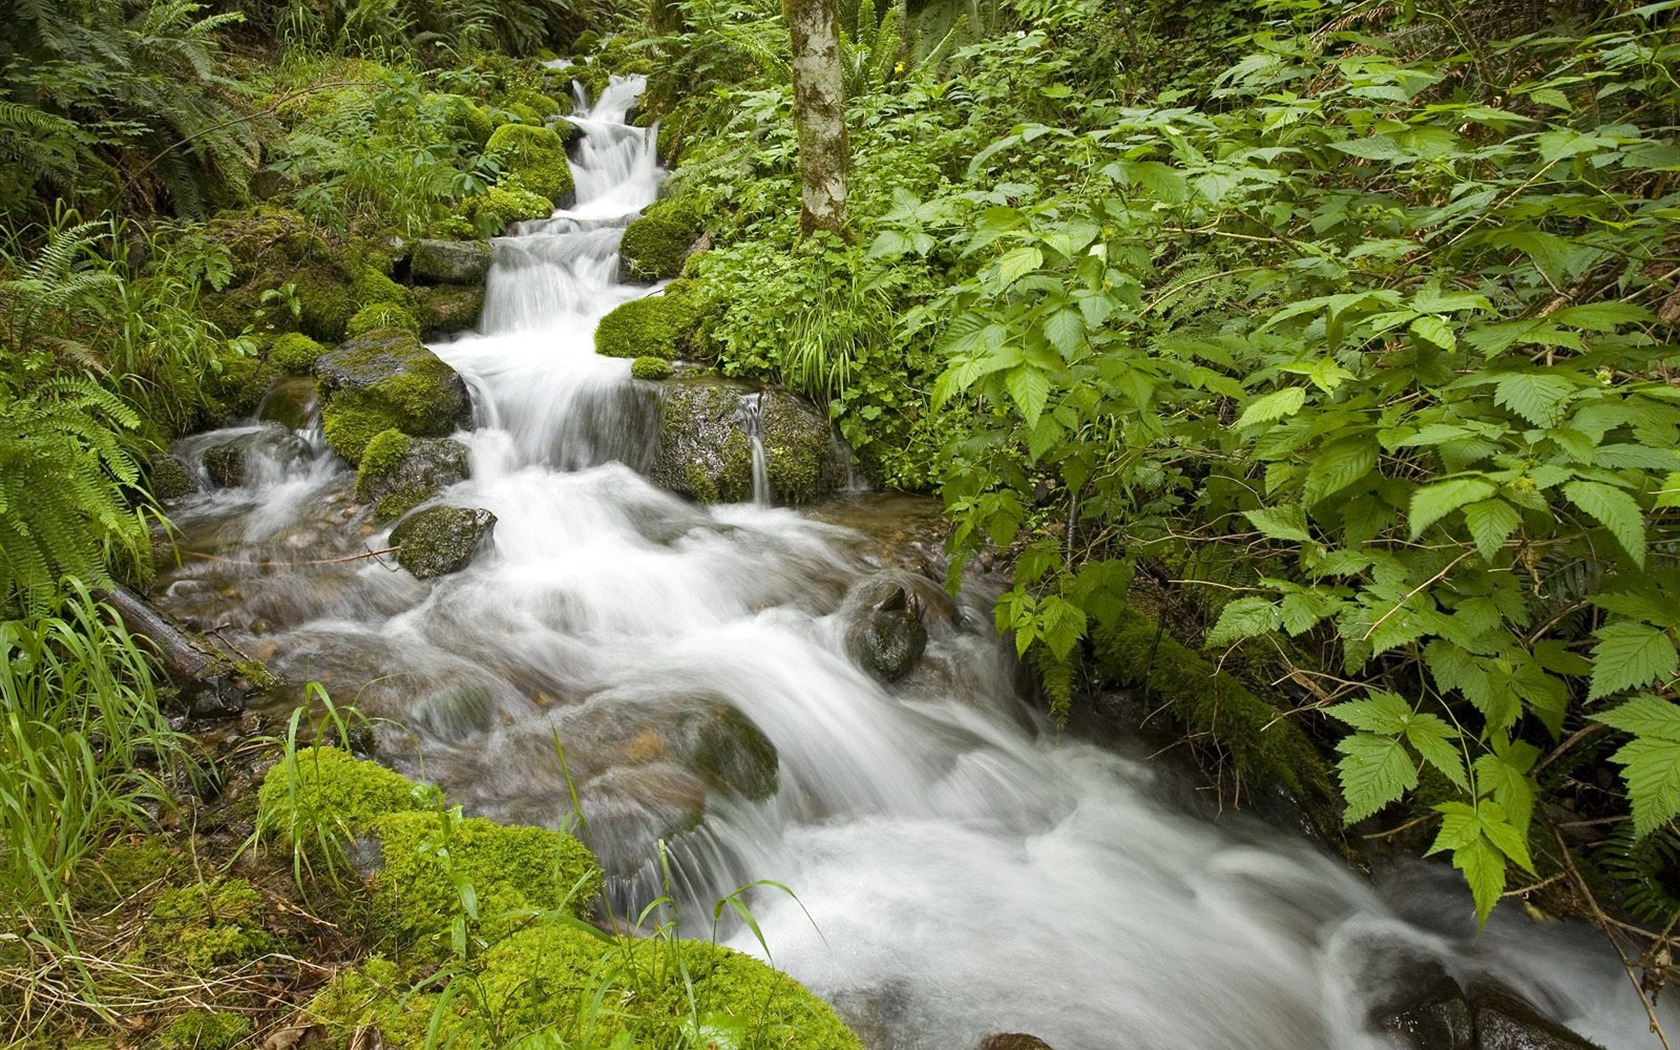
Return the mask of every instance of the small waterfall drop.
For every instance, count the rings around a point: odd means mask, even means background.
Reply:
[[[752,481],[753,503],[761,507],[770,506],[771,500],[766,453],[761,433],[763,393],[742,394],[739,415],[741,428],[750,440],[752,456]]]
[[[437,498],[495,512],[494,548],[461,573],[424,583],[360,553],[382,541],[355,505],[344,465],[314,452],[255,469],[245,484],[192,497],[174,512],[187,547],[217,554],[168,573],[158,601],[189,624],[214,625],[296,683],[315,678],[387,725],[381,756],[438,782],[470,812],[555,827],[569,820],[574,785],[621,916],[664,892],[657,843],[669,843],[672,889],[701,937],[714,900],[755,879],[776,880],[799,895],[753,891],[750,904],[776,963],[837,1004],[874,1050],[969,1050],[987,1032],[1029,1031],[1060,1050],[1389,1050],[1368,1017],[1407,966],[1434,966],[1464,981],[1491,975],[1575,1028],[1617,1050],[1656,1046],[1619,966],[1579,930],[1537,928],[1506,911],[1478,936],[1452,874],[1427,865],[1379,891],[1316,846],[1240,816],[1210,820],[1156,765],[1059,736],[1020,704],[982,592],[951,600],[937,582],[886,560],[863,534],[767,503],[761,442],[754,441],[754,504],[699,508],[652,486],[638,472],[657,445],[657,411],[623,362],[594,354],[592,332],[606,311],[649,290],[617,284],[619,234],[660,187],[652,131],[623,123],[641,81],[627,77],[577,109],[576,204],[496,239],[481,329],[433,347],[470,384],[477,408],[469,477]],[[914,675],[891,687],[861,667],[850,648],[860,609],[879,607],[882,590],[903,590],[928,610],[928,649]],[[749,396],[740,414],[751,427],[764,404]],[[759,952],[750,932],[736,932],[733,945]]]

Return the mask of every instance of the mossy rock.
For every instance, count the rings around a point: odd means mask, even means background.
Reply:
[[[185,463],[173,455],[164,455],[152,461],[148,466],[146,487],[155,500],[167,501],[181,498],[199,490],[199,481]]]
[[[640,217],[628,225],[621,241],[619,279],[623,283],[652,282],[678,277],[691,250],[703,231],[701,224],[690,207],[678,197],[656,202]]]
[[[705,503],[742,502],[752,497],[752,443],[745,429],[744,395],[759,397],[759,428],[772,498],[782,503],[805,503],[823,496],[838,484],[841,472],[829,422],[814,407],[781,390],[759,391],[712,377],[677,377],[663,385],[660,450],[650,479],[669,490]]]
[[[676,282],[661,293],[629,301],[606,314],[598,324],[594,337],[596,352],[605,356],[636,359],[646,357],[668,360],[681,358],[692,344],[692,338],[707,310],[707,304],[691,282]]]
[[[750,718],[725,701],[717,700],[703,705],[665,730],[664,734],[675,752],[684,757],[688,766],[712,789],[727,791],[758,802],[772,797],[778,789],[779,756],[773,744]]]
[[[496,129],[489,140],[487,151],[501,155],[504,163],[504,178],[512,180],[519,187],[541,195],[559,207],[568,207],[575,199],[575,187],[562,138],[549,128],[508,124]]]
[[[368,442],[380,432],[392,428],[417,437],[440,437],[471,424],[471,401],[462,378],[421,343],[414,331],[387,327],[352,338],[318,359],[315,368],[322,404],[323,433],[330,448],[352,463],[358,465]]]
[[[656,357],[637,357],[632,364],[631,371],[632,377],[641,380],[656,381],[669,378],[673,373],[673,369],[669,361]]]
[[[399,522],[390,535],[390,544],[397,548],[398,564],[421,580],[458,572],[467,567],[490,535],[496,521],[495,514],[481,508],[451,507],[435,507],[415,513]]]
[[[471,883],[488,939],[495,939],[498,920],[516,928],[525,918],[510,914],[528,910],[586,913],[600,893],[601,871],[587,847],[569,835],[551,829],[505,825],[481,818],[461,818],[448,812],[406,812],[379,818],[372,831],[380,844],[382,865],[374,877],[373,921],[379,930],[411,943],[446,932],[460,905],[459,879]]]
[[[346,324],[346,335],[351,338],[382,329],[400,329],[419,335],[421,331],[420,322],[411,310],[394,302],[377,302],[361,308]]]
[[[553,116],[562,116],[570,113],[570,106],[563,108],[557,98],[552,97],[532,88],[523,88],[510,95],[506,101],[510,104],[519,104],[534,112],[540,121]]]
[[[494,129],[494,124],[489,114],[473,100],[460,95],[432,96],[458,137],[480,150],[484,147]]]
[[[1092,635],[1099,674],[1121,685],[1146,689],[1190,735],[1207,738],[1226,751],[1238,774],[1254,785],[1286,788],[1322,835],[1332,838],[1341,832],[1340,801],[1327,766],[1316,747],[1296,723],[1204,657],[1174,640],[1155,619],[1129,608],[1122,611],[1112,625],[1096,627]]]
[[[901,680],[910,674],[925,651],[928,640],[928,631],[903,587],[895,587],[881,600],[870,605],[848,631],[846,636],[847,650],[860,665],[881,680],[890,684]]]
[[[359,759],[333,746],[299,749],[295,754],[295,768],[282,761],[269,770],[259,788],[257,826],[259,833],[278,836],[283,845],[311,847],[320,841],[312,829],[324,827],[340,838],[355,838],[368,834],[377,820],[389,814],[425,808],[424,790],[399,774],[369,760]]]
[[[312,373],[315,362],[325,351],[319,342],[301,333],[287,333],[275,339],[268,352],[269,363],[292,375],[306,375]]]
[[[206,240],[227,250],[233,266],[233,286],[246,284],[262,273],[281,272],[309,261],[324,261],[330,257],[330,248],[313,223],[298,212],[280,208],[260,207],[249,211],[225,213],[208,221],[200,228]]]
[[[499,185],[490,188],[486,193],[469,198],[465,203],[465,216],[477,235],[499,235],[514,222],[546,219],[554,213],[554,204],[547,198],[518,186]]]
[[[278,288],[284,283],[293,285],[300,314],[297,320],[299,330],[322,342],[336,342],[344,337],[349,320],[359,308],[359,302],[352,290],[354,279],[340,267],[328,263],[299,268],[273,287]]]
[[[492,249],[489,241],[471,241],[467,242],[424,239],[415,243],[410,260],[410,271],[417,283],[432,285],[482,285],[487,277],[492,264]]]
[[[388,430],[376,436],[368,445],[358,471],[356,493],[358,500],[373,503],[376,521],[394,520],[433,496],[443,488],[461,481],[467,476],[469,455],[465,445],[451,439],[412,438],[397,430]]]
[[[449,333],[473,329],[478,325],[485,299],[485,288],[481,285],[434,285],[414,288],[416,315],[423,333]]]

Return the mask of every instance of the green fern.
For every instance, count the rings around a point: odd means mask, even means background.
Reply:
[[[1665,872],[1672,881],[1680,872],[1680,833],[1671,825],[1660,828],[1649,836],[1638,837],[1630,823],[1619,828],[1615,836],[1601,847],[1599,861],[1601,868],[1614,879],[1629,913],[1642,921],[1663,922],[1680,911],[1680,901],[1673,896],[1674,884],[1663,880]]]

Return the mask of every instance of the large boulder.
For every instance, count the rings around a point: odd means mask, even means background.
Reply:
[[[676,281],[661,292],[626,302],[606,314],[597,325],[594,338],[596,352],[605,356],[637,359],[647,357],[669,360],[693,356],[694,335],[708,308],[706,297],[693,280]]]
[[[1539,1013],[1535,1008],[1503,989],[1474,984],[1468,991],[1443,972],[1439,972],[1408,1000],[1374,1011],[1373,1026],[1398,1037],[1397,1045],[1417,1050],[1603,1050],[1598,1046]]]
[[[358,470],[356,493],[358,500],[373,503],[376,521],[392,521],[431,497],[443,488],[465,479],[468,472],[469,451],[463,443],[447,438],[414,438],[396,430],[387,430],[370,441]]]
[[[1024,1033],[996,1033],[985,1038],[977,1045],[976,1050],[1053,1050],[1049,1045],[1035,1036]]]
[[[747,429],[752,412],[751,399],[757,398],[757,422],[772,499],[784,503],[807,503],[831,491],[840,481],[841,469],[829,423],[813,406],[779,389],[760,390],[712,377],[677,377],[663,383],[659,453],[650,477],[670,491],[707,503],[747,501],[753,496],[753,444]]]
[[[470,424],[472,403],[465,384],[457,373],[421,343],[416,335],[404,329],[390,328],[372,331],[348,340],[317,360],[314,367],[322,405],[323,435],[331,448],[350,462],[359,464],[369,441],[381,432],[392,428],[414,437],[441,437]]]
[[[431,285],[481,285],[488,275],[493,257],[489,241],[453,241],[425,239],[414,243],[410,260],[410,272],[417,283]]]
[[[645,213],[627,226],[620,244],[619,280],[624,283],[651,282],[677,277],[703,231],[702,225],[693,211],[682,198],[667,198],[649,206]]]
[[[482,508],[436,507],[418,512],[398,523],[389,536],[391,545],[398,548],[396,556],[399,564],[419,579],[428,579],[457,572],[467,567],[490,534],[496,521],[495,514]]]
[[[487,142],[487,152],[498,155],[502,159],[504,176],[517,187],[541,195],[559,207],[569,207],[576,199],[573,176],[567,159],[565,145],[559,134],[549,128],[518,124],[506,124],[496,129]]]

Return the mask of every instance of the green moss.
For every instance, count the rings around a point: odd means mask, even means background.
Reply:
[[[199,1009],[193,1009],[177,1017],[158,1034],[153,1045],[159,1050],[230,1050],[251,1036],[254,1027],[249,1018],[236,1014]]]
[[[258,832],[279,834],[287,845],[297,845],[297,836],[312,826],[330,826],[351,837],[367,834],[376,820],[389,814],[420,809],[424,804],[423,791],[404,777],[372,761],[356,759],[344,751],[330,747],[304,748],[296,752],[295,770],[284,761],[269,771],[258,791]]]
[[[494,129],[494,125],[488,113],[479,105],[467,98],[460,96],[448,96],[447,111],[451,125],[461,139],[480,149],[484,147]]]
[[[539,194],[558,206],[566,206],[575,196],[574,183],[562,139],[549,128],[509,124],[496,129],[489,141],[486,150],[501,155],[504,163],[504,184],[518,187]]]
[[[292,283],[301,312],[299,326],[303,332],[323,342],[337,342],[344,337],[346,325],[358,308],[349,277],[336,267],[324,265],[302,267],[288,275],[282,283]]]
[[[1286,716],[1200,655],[1177,642],[1154,619],[1127,608],[1113,625],[1092,632],[1098,669],[1107,678],[1127,686],[1147,688],[1191,736],[1205,736],[1227,751],[1238,774],[1256,784],[1286,787],[1324,834],[1333,835],[1340,831],[1338,794],[1331,783],[1329,772],[1312,741]]]
[[[367,445],[377,434],[390,429],[400,429],[403,420],[388,407],[362,391],[348,391],[337,396],[322,409],[323,438],[333,450],[354,465],[359,464]]]
[[[645,356],[636,358],[632,364],[631,373],[634,378],[654,381],[666,379],[672,374],[673,370],[669,362],[663,358]]]
[[[375,302],[361,309],[351,317],[346,326],[346,337],[352,337],[381,329],[396,328],[419,334],[421,330],[419,321],[408,308],[393,302]]]
[[[196,483],[185,464],[173,456],[163,455],[149,464],[146,477],[146,487],[153,497],[159,500],[169,500],[184,496],[196,490]]]
[[[676,277],[680,274],[690,248],[702,232],[701,224],[688,204],[679,197],[660,201],[649,207],[643,216],[630,223],[625,231],[620,248],[624,266],[623,278],[654,281]]]
[[[364,308],[370,305],[387,303],[408,306],[412,303],[411,291],[398,283],[380,269],[364,262],[351,270],[355,274],[350,290],[355,303]]]
[[[364,452],[358,475],[358,491],[361,486],[361,479],[386,475],[396,469],[409,452],[410,437],[399,430],[392,429],[380,433],[371,440]]]
[[[513,222],[547,218],[554,212],[554,205],[548,198],[516,186],[506,185],[492,187],[486,193],[469,199],[466,203],[466,215],[475,230],[485,231],[490,234],[498,234]]]
[[[702,316],[704,308],[699,297],[691,292],[687,282],[679,282],[660,294],[633,300],[614,309],[601,320],[595,334],[596,352],[606,356],[631,358],[652,357],[667,360],[681,357]]]
[[[249,883],[239,878],[164,890],[156,899],[140,945],[141,958],[155,962],[167,962],[201,975],[226,964],[251,960],[273,949],[276,940],[261,926],[262,897]]]
[[[525,88],[510,96],[509,102],[523,105],[536,113],[539,123],[551,116],[568,114],[569,109],[563,109],[556,99],[534,89]]]
[[[290,374],[307,375],[312,371],[315,360],[325,351],[320,342],[300,333],[287,333],[277,338],[269,349],[268,358],[270,363]]]
[[[132,898],[152,885],[178,878],[191,877],[192,863],[163,837],[151,836],[133,841],[121,841],[111,844],[96,857],[78,867],[72,883],[78,903],[89,909],[102,911],[115,904]]]
[[[588,848],[570,836],[550,829],[502,825],[482,818],[462,818],[447,812],[393,813],[376,821],[374,831],[381,843],[384,866],[375,877],[374,918],[379,929],[410,942],[445,932],[461,907],[461,883],[471,883],[486,939],[493,940],[526,920],[514,913],[526,910],[584,912],[599,894],[602,872]]]
[[[452,214],[436,220],[427,228],[426,236],[433,239],[452,240],[471,240],[480,237],[480,231],[464,215]]]
[[[384,328],[364,333],[345,343],[318,362],[317,368],[326,397],[322,409],[323,434],[332,450],[358,465],[368,442],[381,431],[395,428],[415,436],[444,436],[464,423],[471,407],[463,383],[448,365],[425,348],[410,329]]]
[[[524,102],[515,101],[506,103],[503,108],[506,114],[518,121],[520,125],[501,125],[504,126],[541,126],[543,122],[543,114],[534,107]]]
[[[365,959],[359,966],[338,971],[309,1003],[305,1010],[310,1019],[326,1028],[330,1036],[346,1039],[373,1026],[380,1030],[387,1045],[406,1048],[423,1046],[429,1021],[430,997],[414,997],[396,964],[377,954]]]

